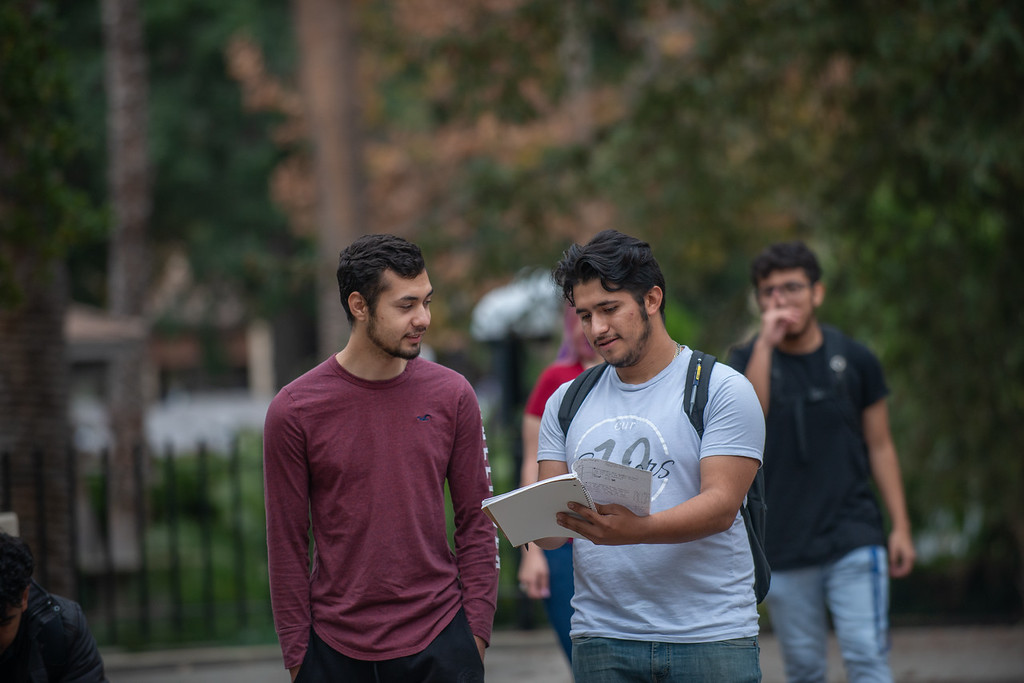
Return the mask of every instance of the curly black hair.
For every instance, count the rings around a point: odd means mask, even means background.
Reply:
[[[26,543],[19,538],[0,531],[0,620],[6,619],[8,610],[20,607],[25,589],[30,583],[34,567],[33,557]]]
[[[625,289],[641,306],[644,296],[656,285],[664,292],[666,288],[664,275],[648,243],[614,230],[603,230],[584,246],[574,244],[567,249],[552,273],[555,284],[562,288],[564,297],[570,305],[575,306],[573,289],[576,285],[598,278],[604,289],[611,292]],[[665,318],[665,300],[663,297],[660,309],[661,317]]]

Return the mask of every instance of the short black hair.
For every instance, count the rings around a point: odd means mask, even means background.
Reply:
[[[625,290],[642,306],[644,297],[654,286],[658,286],[664,294],[666,288],[664,275],[648,243],[614,230],[604,230],[596,235],[584,246],[574,244],[566,250],[553,272],[553,277],[569,304],[575,306],[573,289],[577,284],[598,278],[603,288],[610,292]],[[665,300],[663,296],[660,311],[663,320],[665,315]]]
[[[388,234],[373,234],[362,236],[340,252],[337,276],[341,301],[349,323],[355,321],[347,301],[352,292],[359,292],[367,302],[367,306],[372,312],[383,289],[381,281],[383,272],[389,269],[406,279],[414,278],[425,270],[425,263],[419,247],[403,238]]]
[[[773,271],[802,268],[812,284],[818,282],[821,278],[822,273],[816,254],[803,242],[799,240],[772,244],[765,248],[751,263],[751,281],[756,288],[761,281],[770,276]]]
[[[21,606],[25,589],[30,584],[34,566],[34,560],[27,544],[19,538],[0,531],[0,620],[8,618],[8,610],[17,609]]]

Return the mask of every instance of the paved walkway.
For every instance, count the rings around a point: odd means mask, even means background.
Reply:
[[[892,665],[896,683],[1024,683],[1024,626],[1010,627],[905,628],[893,631]],[[239,648],[212,648],[136,653],[103,652],[110,683],[289,683],[276,645]],[[551,631],[544,630],[496,632],[486,660],[488,683],[571,683],[570,671]],[[777,644],[770,633],[761,636],[763,683],[782,683],[784,679]],[[830,643],[829,682],[844,680],[835,641]]]

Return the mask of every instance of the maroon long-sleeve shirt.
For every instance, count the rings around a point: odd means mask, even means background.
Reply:
[[[496,604],[498,571],[496,529],[479,507],[492,490],[479,405],[469,383],[459,373],[423,359],[410,360],[402,375],[387,381],[365,381],[345,371],[333,356],[283,388],[270,405],[265,422],[264,459],[270,589],[275,622],[287,669],[301,664],[308,642],[310,625],[329,646],[352,658],[377,661],[421,652],[464,606],[473,634],[489,642]],[[449,545],[445,517],[445,480],[450,488],[455,520],[454,553]],[[307,538],[311,526],[315,548],[310,566]]]

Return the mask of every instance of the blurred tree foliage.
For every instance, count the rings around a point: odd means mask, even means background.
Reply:
[[[482,1],[443,11],[430,0],[396,2],[415,39],[400,45],[393,76],[420,95],[419,115],[394,118],[412,129],[432,120],[435,131],[459,130],[476,145],[446,178],[446,191],[420,220],[435,247],[464,254],[471,282],[530,260],[549,264],[568,238],[581,238],[609,224],[651,240],[668,271],[670,291],[702,324],[695,342],[713,350],[741,336],[745,319],[746,263],[768,241],[797,237],[809,239],[822,254],[833,295],[822,314],[868,340],[880,353],[894,389],[893,413],[918,529],[956,537],[980,514],[982,531],[972,537],[1009,546],[977,548],[975,557],[1000,557],[1004,580],[1024,590],[1024,461],[1019,457],[1024,351],[1019,319],[1024,306],[1023,250],[1024,130],[1024,8],[1015,3],[936,0],[925,2],[642,2],[563,3]],[[594,125],[586,136],[573,135],[568,66],[563,58],[569,11],[584,25],[591,65],[586,93]]]
[[[1024,108],[1019,106],[1024,79],[1024,8],[1015,3],[938,1],[907,3],[754,3],[730,6],[717,21],[709,54],[718,60],[719,75],[753,64],[757,75],[716,89],[716,100],[733,104],[736,111],[772,113],[791,105],[780,141],[783,154],[773,147],[765,171],[781,160],[793,172],[766,178],[774,190],[799,199],[804,209],[795,215],[809,224],[826,248],[835,287],[825,313],[868,338],[881,355],[894,390],[893,414],[918,528],[958,533],[971,515],[981,518],[975,557],[996,559],[1016,576],[1018,595],[1024,594],[1021,559],[1024,546],[1024,464],[1015,449],[1024,437],[1019,416],[1024,405],[1024,349],[1019,319],[1024,306],[1024,272],[1018,262],[1024,251],[1024,156]]]
[[[246,112],[238,84],[228,72],[225,52],[232,37],[240,33],[252,35],[263,44],[266,60],[282,71],[293,69],[293,44],[287,2],[253,3],[237,0],[214,3],[187,0],[170,2],[146,2],[142,6],[150,79],[149,127],[154,196],[150,230],[157,279],[172,253],[184,253],[195,280],[203,286],[211,304],[229,294],[242,297],[251,313],[268,316],[304,300],[296,295],[307,285],[311,243],[289,232],[283,215],[272,202],[268,186],[271,170],[284,153],[269,139],[277,118],[272,114]],[[105,100],[99,3],[57,1],[62,41],[72,53],[73,112],[92,142],[70,167],[70,174],[102,202],[106,197]],[[71,258],[75,299],[103,304],[106,248],[101,238],[87,248],[79,249]]]
[[[4,5],[0,14],[0,28],[3,40],[0,55],[0,179],[3,188],[0,197],[0,306],[6,309],[18,307],[26,296],[25,287],[46,287],[53,278],[51,266],[66,257],[69,247],[103,231],[101,219],[85,195],[61,170],[81,143],[82,134],[69,111],[69,56],[60,46],[55,35],[56,18],[51,8],[44,6],[32,8],[30,3],[17,2]]]
[[[427,0],[395,1],[387,21],[367,22],[367,43],[394,52],[388,60],[379,59],[373,110],[388,120],[382,143],[418,183],[419,209],[413,213],[417,236],[456,278],[476,284],[461,291],[474,294],[524,265],[552,264],[570,241],[584,241],[602,228],[615,227],[650,240],[669,272],[669,294],[701,322],[696,343],[718,352],[738,337],[749,320],[745,263],[766,239],[813,232],[798,216],[803,204],[776,183],[777,169],[793,166],[771,151],[795,155],[780,139],[763,141],[760,135],[773,127],[756,113],[720,99],[723,89],[748,83],[745,64],[728,76],[706,52],[716,27],[710,12],[688,4],[660,2],[564,2],[480,0],[457,5]],[[449,300],[455,320],[472,306]],[[797,106],[779,102],[782,110]]]
[[[800,1],[546,0],[366,0],[356,3],[371,226],[408,236],[424,246],[439,293],[431,342],[441,350],[466,348],[469,313],[481,294],[526,266],[552,265],[566,245],[613,226],[651,241],[667,273],[670,297],[693,329],[689,343],[720,354],[750,328],[748,262],[764,244],[781,239],[806,238],[823,258],[830,294],[822,315],[865,340],[881,354],[893,390],[892,413],[917,528],[960,534],[980,515],[982,531],[971,538],[1000,539],[1006,551],[986,549],[1020,579],[1024,529],[1024,462],[1020,457],[1024,343],[1020,337],[1024,147],[1024,6],[1006,1],[919,0],[905,3]],[[186,250],[197,278],[243,288],[255,312],[265,313],[308,298],[310,242],[300,234],[308,208],[308,153],[301,140],[302,116],[288,106],[296,72],[286,3],[180,1],[144,3],[150,55],[156,240]],[[67,43],[76,53],[76,115],[102,140],[98,15],[93,5],[61,1]],[[103,145],[99,142],[70,169],[102,197]],[[85,250],[72,259],[80,296],[95,296],[95,256]],[[270,86],[276,103],[244,103],[241,92]],[[230,68],[231,55],[248,55],[249,71]],[[270,195],[271,177],[291,190]]]
[[[75,244],[102,230],[100,212],[62,170],[80,140],[80,133],[69,113],[68,58],[56,36],[53,7],[19,0],[0,4],[0,453],[7,457],[0,480],[5,505],[18,513],[21,533],[36,555],[40,579],[56,592],[69,593],[75,586],[70,539],[74,530],[68,501],[73,493],[64,476],[69,432],[67,422],[67,374],[65,370],[64,320],[68,297],[64,258]],[[43,497],[40,484],[50,481],[46,501],[52,505],[47,514],[35,503]]]

